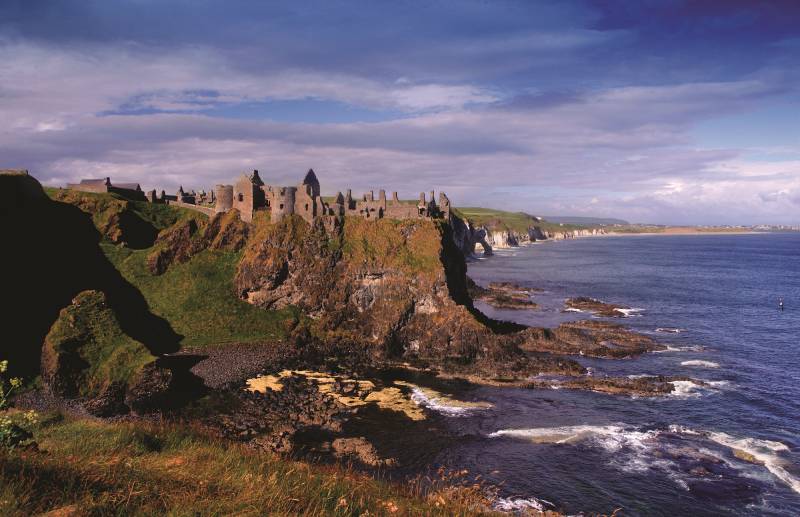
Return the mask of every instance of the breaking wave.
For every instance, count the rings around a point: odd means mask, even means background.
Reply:
[[[495,500],[492,506],[494,510],[505,512],[523,512],[529,510],[534,510],[540,512],[545,511],[546,507],[554,508],[554,504],[544,500],[530,497],[526,498],[520,497],[510,497],[506,498],[499,498]]]
[[[795,492],[800,493],[800,479],[786,470],[787,463],[784,458],[780,457],[779,453],[789,451],[789,447],[780,442],[753,438],[736,438],[723,432],[710,432],[705,435],[711,440],[732,450],[735,456],[745,461],[763,465],[776,477],[786,484]]]
[[[582,425],[546,428],[512,429],[500,430],[487,435],[492,438],[501,437],[508,437],[528,440],[537,443],[573,444],[586,441],[594,443],[611,452],[617,451],[624,447],[642,448],[646,441],[656,436],[657,431],[639,431],[634,428],[614,424],[612,425],[596,426]]]
[[[719,368],[719,364],[711,361],[699,360],[687,360],[689,361],[684,361],[680,363],[683,366],[697,367],[714,368]]]
[[[407,384],[411,389],[410,399],[416,404],[445,415],[453,417],[466,416],[477,410],[483,410],[492,407],[492,404],[485,402],[480,402],[460,401],[446,396],[433,390],[416,386],[412,384]]]
[[[702,381],[702,383],[696,382],[689,380],[680,380],[669,382],[675,387],[669,396],[681,398],[694,398],[717,391],[721,388],[727,387],[732,384],[728,381],[723,380],[717,381]]]
[[[698,352],[703,351],[707,348],[701,345],[683,346],[678,347],[669,345],[666,345],[666,348],[658,350],[654,350],[653,353],[679,352],[684,352],[689,351]]]
[[[646,309],[640,308],[614,308],[614,310],[623,314],[623,317],[639,316],[638,312],[639,313]]]
[[[592,446],[612,454],[610,464],[627,471],[661,470],[678,485],[685,489],[690,489],[691,483],[707,469],[722,477],[740,478],[748,475],[746,471],[763,467],[776,479],[800,494],[800,477],[790,470],[799,471],[798,467],[791,464],[781,455],[790,451],[788,446],[780,442],[746,437],[740,438],[722,432],[695,430],[683,426],[673,425],[658,429],[649,429],[621,424],[610,424],[597,426],[585,425],[539,428],[504,429],[488,434],[490,438],[512,438],[545,444],[560,444]]]

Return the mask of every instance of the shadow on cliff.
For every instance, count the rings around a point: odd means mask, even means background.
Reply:
[[[36,180],[27,176],[0,176],[0,233],[3,242],[1,275],[4,299],[0,319],[0,359],[8,359],[15,373],[28,376],[38,374],[41,348],[45,337],[61,309],[67,306],[79,291],[93,289],[105,292],[109,304],[114,311],[124,332],[145,345],[155,355],[177,351],[180,337],[167,322],[151,313],[144,298],[136,288],[125,280],[104,255],[99,245],[101,237],[88,215],[72,205],[51,201],[44,193]]]
[[[159,232],[157,228],[148,222],[139,217],[131,211],[123,211],[120,217],[119,225],[123,232],[127,246],[133,249],[143,249],[150,248],[154,244]]]
[[[442,234],[442,253],[440,258],[444,268],[447,286],[451,298],[454,302],[467,308],[476,320],[496,334],[509,334],[521,331],[529,327],[517,323],[493,319],[489,317],[474,307],[473,301],[469,291],[467,276],[467,266],[463,250],[457,245],[453,236],[453,229],[451,225],[445,225]]]

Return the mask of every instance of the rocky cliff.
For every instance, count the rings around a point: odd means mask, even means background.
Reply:
[[[450,225],[452,229],[453,240],[464,255],[468,257],[474,254],[480,245],[480,250],[486,255],[491,255],[492,251],[492,247],[487,240],[487,230],[483,227],[476,227],[472,222],[467,219],[463,219],[455,215],[452,215]]]
[[[346,218],[342,226],[331,233],[320,224],[312,226],[293,216],[275,224],[257,222],[253,234],[258,237],[248,242],[235,279],[236,291],[242,299],[266,309],[293,305],[310,318],[310,338],[324,341],[331,355],[341,351],[350,357],[357,355],[371,361],[401,360],[489,377],[515,372],[562,371],[581,371],[580,366],[568,360],[531,357],[522,352],[519,345],[539,338],[518,327],[501,326],[488,320],[474,309],[468,293],[463,249],[456,246],[452,228],[445,223],[426,220],[385,220],[369,221],[358,218]]]
[[[461,249],[465,256],[470,256],[482,250],[486,254],[491,254],[492,249],[501,249],[519,246],[545,240],[560,240],[600,235],[607,233],[603,228],[570,229],[563,230],[553,229],[545,229],[540,226],[532,225],[528,227],[523,231],[511,228],[499,221],[476,226],[470,221],[455,217],[451,222],[454,239],[459,249]]]

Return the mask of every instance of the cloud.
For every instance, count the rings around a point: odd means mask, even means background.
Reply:
[[[535,9],[514,1],[487,9],[482,2],[464,4],[457,12],[432,3],[424,13],[397,3],[388,14],[375,9],[342,10],[338,4],[315,9],[248,7],[235,19],[208,5],[183,13],[159,6],[150,14],[128,5],[118,13],[66,2],[57,10],[67,22],[57,23],[32,11],[11,12],[12,29],[0,27],[0,153],[6,166],[30,168],[34,174],[54,186],[88,176],[110,176],[170,190],[181,186],[199,188],[230,180],[243,170],[256,168],[277,184],[295,183],[306,168],[315,167],[328,194],[340,189],[395,188],[407,197],[432,187],[446,189],[456,204],[494,206],[533,212],[616,216],[656,222],[746,222],[762,217],[778,222],[795,222],[800,189],[800,166],[796,160],[761,162],[745,159],[747,149],[706,147],[692,137],[691,129],[700,121],[744,111],[797,92],[796,80],[785,65],[794,58],[773,41],[791,41],[785,31],[767,40],[781,67],[750,53],[710,66],[724,49],[697,49],[697,60],[686,58],[688,47],[677,41],[673,50],[652,49],[641,22],[570,2],[539,3]],[[351,115],[330,121],[270,116],[270,103],[292,101],[294,106],[326,102]],[[705,24],[710,39],[731,28]],[[800,155],[800,146],[786,145],[781,155]],[[738,28],[751,22],[735,15],[729,22]],[[185,14],[192,24],[171,26]],[[142,23],[164,15],[162,25]],[[263,104],[263,113],[242,113]]]

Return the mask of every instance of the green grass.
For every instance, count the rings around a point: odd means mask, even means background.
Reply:
[[[283,337],[285,333],[283,323],[294,316],[294,310],[267,311],[253,306],[237,298],[234,292],[233,280],[241,253],[206,250],[182,264],[172,264],[163,275],[154,275],[146,268],[146,259],[155,247],[136,249],[117,245],[108,238],[122,231],[113,225],[114,217],[127,212],[157,230],[162,230],[189,219],[195,219],[200,227],[199,236],[208,217],[198,212],[168,205],[128,200],[114,194],[95,194],[62,189],[46,188],[46,193],[54,200],[71,204],[90,214],[102,236],[101,249],[123,277],[142,293],[152,313],[166,320],[176,332],[184,336],[181,342],[182,346],[202,346],[219,343],[267,341]]]
[[[65,515],[406,515],[470,515],[486,500],[475,488],[448,489],[441,485],[423,491],[419,485],[401,486],[375,480],[340,467],[316,465],[286,460],[272,454],[257,452],[240,445],[207,437],[195,430],[162,424],[118,423],[66,419],[52,415],[33,432],[41,451],[19,450],[0,454],[0,514],[11,516],[31,515],[59,509]]]
[[[86,370],[77,384],[82,396],[97,396],[109,382],[118,382],[127,383],[143,365],[155,359],[145,346],[131,338],[122,331],[113,312],[106,304],[104,294],[96,291],[84,291],[77,296],[74,303],[63,310],[45,339],[43,363],[55,363],[56,356],[63,353],[77,353],[87,365]]]
[[[440,259],[442,231],[437,222],[424,220],[395,220],[391,219],[367,220],[360,217],[346,217],[341,245],[344,257],[354,264],[368,264],[380,269],[399,269],[411,276],[424,275],[439,271],[441,267]]]
[[[283,337],[285,333],[283,323],[294,316],[293,310],[267,311],[253,306],[237,298],[234,292],[233,279],[241,253],[207,250],[200,253],[184,264],[173,264],[163,275],[153,276],[146,267],[146,258],[150,250],[132,250],[104,242],[101,246],[107,256],[126,279],[138,289],[146,299],[152,313],[167,320],[175,331],[184,336],[181,345],[186,346],[199,346],[229,342],[250,342],[263,341]]]
[[[590,228],[591,226],[552,223],[545,220],[537,221],[532,215],[522,212],[511,212],[488,208],[474,207],[460,207],[453,209],[455,215],[468,220],[478,226],[486,226],[493,229],[511,230],[520,233],[526,233],[528,228],[535,226],[544,231],[555,232],[571,231],[581,229]]]

